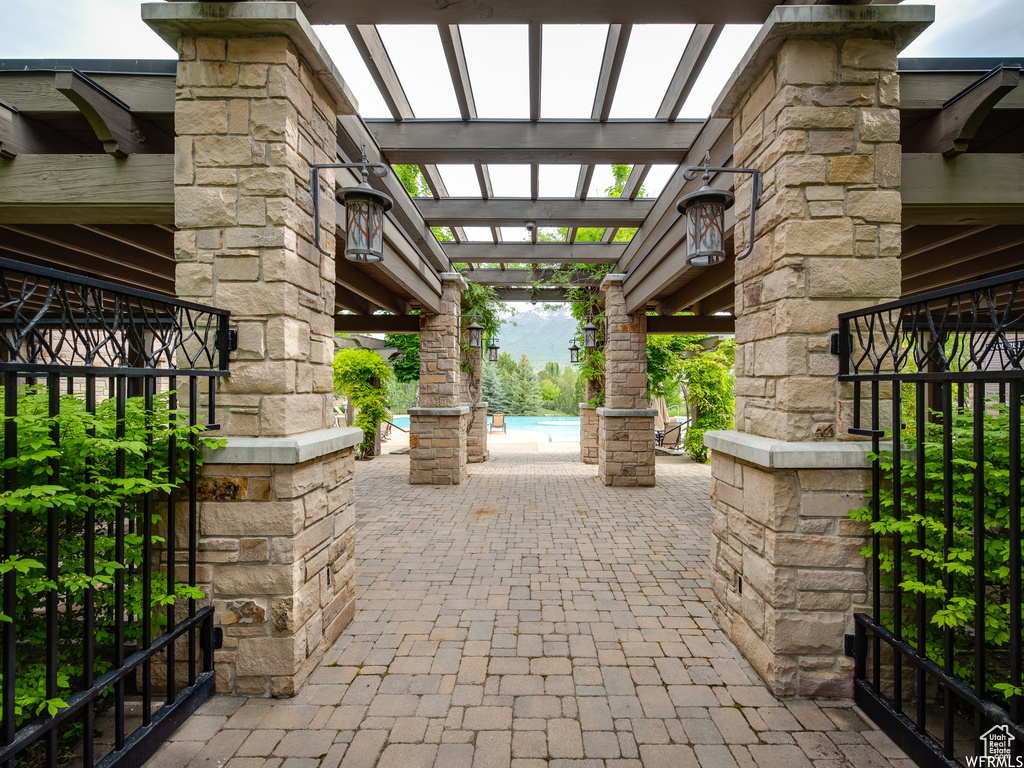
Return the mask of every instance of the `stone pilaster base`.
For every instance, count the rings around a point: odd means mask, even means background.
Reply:
[[[468,404],[449,408],[410,408],[410,484],[457,485],[464,481],[467,475],[467,446],[466,423],[469,408]]]
[[[627,409],[597,408],[598,426],[598,476],[605,485],[621,487],[655,485],[655,455],[654,418],[656,413],[655,409]]]
[[[354,615],[355,565],[354,561],[355,517],[353,484],[354,448],[361,440],[360,429],[336,428],[285,438],[229,438],[227,447],[207,453],[199,488],[197,580],[215,609],[215,622],[224,632],[224,646],[215,652],[216,690],[220,693],[285,696],[295,693]],[[188,547],[188,504],[178,504],[176,523],[178,552]]]
[[[596,407],[591,407],[581,403],[580,408],[580,457],[584,464],[598,464],[598,419]]]
[[[867,561],[859,552],[866,542],[867,527],[847,518],[848,511],[863,506],[870,481],[865,443],[787,442],[735,432],[718,431],[705,434],[705,442],[712,451],[712,608],[714,617],[776,695],[852,697],[853,660],[844,656],[844,635],[854,632],[853,613],[867,609],[868,592]]]
[[[488,402],[476,403],[475,414],[467,432],[467,462],[471,464],[476,463],[483,463],[489,459],[489,453],[487,445],[488,432],[487,427],[487,414]]]

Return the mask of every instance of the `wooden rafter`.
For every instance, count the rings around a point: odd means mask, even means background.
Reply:
[[[563,286],[573,286],[598,285],[600,281],[595,279],[585,272],[566,275],[557,270],[547,269],[478,269],[471,275],[474,282],[482,285],[497,286],[529,286],[535,283],[544,283],[552,287]]]
[[[624,200],[610,198],[582,201],[570,199],[542,199],[535,201],[513,198],[493,198],[486,200],[467,198],[447,198],[439,200],[417,199],[414,203],[429,226],[522,226],[525,221],[533,221],[539,226],[617,226],[638,227],[652,209],[654,201],[650,199]]]
[[[88,151],[87,147],[57,131],[41,121],[21,114],[17,108],[0,100],[0,157],[9,159],[21,154],[83,153]]]
[[[621,256],[625,248],[626,243],[615,243],[607,245],[596,243],[541,243],[536,244],[526,243],[470,243],[460,244],[446,243],[444,247],[453,262],[461,263],[471,261],[482,263],[528,263],[532,264],[613,263]]]
[[[80,72],[72,70],[56,72],[54,78],[54,87],[77,107],[88,123],[108,154],[121,158],[134,154],[162,152],[171,151],[166,136],[152,125],[136,118],[132,113],[130,106],[94,81]]]

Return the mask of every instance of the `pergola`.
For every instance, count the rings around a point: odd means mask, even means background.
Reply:
[[[765,0],[714,4],[700,3],[493,3],[437,9],[410,2],[358,8],[324,1],[301,3],[311,23],[346,24],[394,119],[363,121],[357,114],[338,117],[337,162],[357,161],[364,146],[371,161],[418,165],[433,197],[412,199],[393,175],[370,183],[395,199],[386,230],[386,259],[375,265],[338,262],[336,299],[339,331],[417,331],[410,309],[438,310],[441,274],[459,264],[471,281],[496,287],[507,300],[559,300],[563,287],[550,282],[554,270],[581,263],[610,264],[623,275],[627,311],[652,310],[651,332],[729,331],[734,299],[733,260],[708,269],[690,268],[685,261],[685,228],[674,202],[701,183],[684,179],[681,167],[699,164],[707,152],[718,167],[733,163],[733,125],[729,119],[681,120],[677,118],[726,23],[762,22],[776,5]],[[0,255],[75,270],[166,293],[174,293],[173,212],[174,62],[157,61],[45,61],[0,61],[0,185]],[[904,295],[1014,268],[1022,257],[1024,192],[1017,181],[1024,170],[1024,89],[1018,88],[1020,62],[960,59],[900,61]],[[530,117],[523,120],[478,119],[459,24],[500,22],[529,24]],[[540,119],[543,24],[571,22],[609,25],[590,120]],[[668,22],[695,24],[653,120],[616,120],[608,118],[633,24]],[[461,114],[458,120],[417,119],[375,24],[437,24],[451,77]],[[530,164],[532,188],[529,198],[500,198],[493,195],[488,166],[497,163]],[[574,198],[543,198],[537,193],[540,164],[580,164]],[[630,164],[631,172],[619,199],[587,197],[595,164]],[[477,198],[450,197],[436,165],[447,163],[474,165],[481,190]],[[501,242],[500,226],[568,227],[567,241],[522,243]],[[680,165],[656,199],[637,196],[653,163]],[[579,227],[605,227],[600,243],[574,242]],[[490,227],[493,242],[470,242],[463,227]],[[431,226],[449,227],[455,242],[437,242]],[[630,242],[611,241],[621,227],[637,228]],[[729,188],[734,178],[722,175],[712,185]],[[528,289],[537,282],[551,284],[539,294]],[[733,216],[730,210],[727,237],[732,240]]]

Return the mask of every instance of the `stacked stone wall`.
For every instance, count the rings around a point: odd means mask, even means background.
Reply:
[[[584,464],[597,464],[599,460],[598,443],[599,419],[596,408],[588,406],[584,403],[580,403],[580,457]]]
[[[420,415],[415,411],[431,409],[410,409],[410,446],[410,482],[414,484],[454,485],[462,483],[467,478],[467,407],[451,409],[456,412],[449,415],[435,414]]]
[[[632,411],[621,409],[616,410],[600,408],[596,410],[598,415],[598,477],[606,485],[617,487],[650,486],[655,485],[654,421],[652,415],[647,415],[647,409]]]
[[[850,403],[840,404],[837,358],[830,354],[830,334],[837,329],[837,314],[901,296],[901,220],[899,121],[899,91],[895,46],[889,41],[863,39],[831,40],[788,40],[734,114],[735,165],[756,167],[763,173],[764,193],[758,210],[754,253],[737,264],[735,297],[737,352],[736,424],[738,430],[784,440],[844,439]],[[743,176],[737,187],[736,222],[746,221],[750,203],[750,180]],[[745,249],[750,232],[737,225],[737,250]]]
[[[483,463],[489,459],[489,452],[487,443],[488,437],[488,403],[477,403],[471,414],[475,413],[471,421],[467,415],[467,463]]]

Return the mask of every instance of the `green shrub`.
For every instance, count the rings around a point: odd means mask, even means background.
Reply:
[[[925,652],[934,661],[943,665],[943,629],[952,629],[955,659],[954,674],[973,687],[975,668],[974,648],[975,626],[974,582],[979,565],[974,560],[975,533],[974,514],[975,474],[973,412],[954,409],[952,420],[952,544],[947,555],[943,548],[947,531],[943,511],[943,433],[941,423],[924,423],[924,486],[918,488],[916,444],[917,424],[905,410],[900,470],[901,521],[895,518],[894,466],[892,449],[877,453],[882,477],[878,497],[881,519],[872,523],[871,503],[850,513],[851,518],[870,524],[871,530],[883,537],[878,558],[886,590],[898,583],[905,594],[904,634],[910,642],[919,642],[916,624],[911,615],[918,595],[924,598],[926,607]],[[990,662],[1010,645],[1009,611],[1021,609],[1009,602],[1009,443],[1009,419],[1007,407],[997,402],[987,402],[984,416],[984,556],[980,568],[985,578],[984,636]],[[1022,692],[991,662],[986,672],[988,694],[1008,697]],[[901,535],[901,573],[895,573],[894,546]],[[879,619],[891,630],[895,619],[889,610]],[[926,562],[926,579],[917,580],[918,561]],[[952,592],[948,594],[943,579],[952,575]],[[918,512],[918,496],[924,497],[924,514]],[[874,556],[870,545],[861,551],[869,559]],[[918,544],[919,529],[924,531],[924,547]]]
[[[0,562],[0,574],[18,572],[16,722],[18,726],[40,715],[53,715],[65,705],[64,696],[82,685],[83,665],[84,600],[88,589],[93,588],[94,643],[98,652],[93,672],[100,675],[112,666],[102,652],[115,648],[115,579],[119,571],[124,580],[126,614],[137,617],[150,610],[154,638],[166,627],[165,612],[157,608],[174,604],[176,599],[203,598],[202,591],[176,582],[172,595],[167,593],[167,578],[153,571],[150,606],[143,605],[142,565],[144,553],[142,497],[151,492],[162,498],[187,480],[191,452],[202,462],[201,446],[219,447],[224,442],[197,438],[203,426],[189,427],[187,413],[169,407],[169,394],[156,395],[153,411],[146,412],[142,398],[128,398],[122,438],[118,436],[115,400],[99,402],[93,415],[78,395],[61,395],[58,416],[50,418],[47,388],[27,385],[18,392],[17,455],[2,462],[2,468],[17,473],[17,487],[0,492],[0,531],[7,513],[16,514],[18,555]],[[46,694],[46,598],[54,588],[60,597],[58,696],[49,699]],[[51,509],[58,513],[59,575],[56,584],[47,577],[45,566]],[[90,506],[95,520],[94,576],[86,574],[84,533]],[[133,530],[124,532],[124,558],[116,557],[114,529],[119,516],[124,526],[128,518],[136,521]],[[143,642],[141,618],[125,622],[125,644],[138,646]],[[177,445],[178,466],[167,466],[168,444],[173,439]],[[120,453],[124,454],[125,476],[118,479],[115,467]],[[59,477],[55,481],[51,463],[59,459]],[[55,425],[59,434],[59,444],[51,436]],[[152,440],[152,452],[147,458],[147,439]],[[11,622],[12,617],[0,614],[1,621]],[[159,514],[153,513],[152,523],[159,523]],[[155,545],[164,540],[153,535]]]
[[[388,385],[392,377],[391,369],[379,354],[371,350],[350,348],[339,350],[333,362],[335,393],[349,398],[359,413],[351,425],[363,430],[363,439],[360,448],[360,458],[368,458],[373,456],[376,432],[380,424],[389,417],[388,404]],[[379,380],[380,387],[373,386],[373,379]]]

